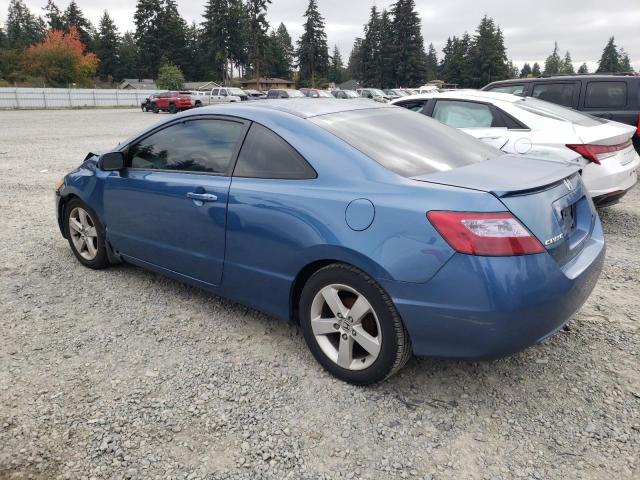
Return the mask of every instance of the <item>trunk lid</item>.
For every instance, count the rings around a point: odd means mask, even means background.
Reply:
[[[590,237],[597,215],[589,194],[583,184],[577,167],[567,164],[515,155],[503,155],[494,159],[472,164],[456,169],[414,177],[414,180],[453,186],[488,192],[497,197],[513,215],[517,217],[545,247],[550,254],[563,266],[580,252],[586,240]]]
[[[583,143],[591,145],[607,145],[607,146],[623,144],[632,138],[636,130],[633,126],[628,125],[612,121],[606,121],[598,125],[590,126],[585,126],[573,123],[574,131]]]

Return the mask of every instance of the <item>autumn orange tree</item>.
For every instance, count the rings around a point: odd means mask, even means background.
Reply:
[[[48,86],[66,86],[72,83],[84,86],[89,85],[91,80],[95,73],[99,61],[95,54],[85,52],[85,47],[79,38],[78,31],[74,26],[70,26],[68,32],[57,30],[49,30],[43,42],[28,47],[24,56],[24,70],[34,77],[42,78]]]

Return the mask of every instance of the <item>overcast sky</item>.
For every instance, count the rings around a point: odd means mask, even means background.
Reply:
[[[508,57],[521,66],[525,61],[542,63],[553,48],[553,42],[558,41],[562,56],[569,49],[576,68],[585,61],[593,71],[609,36],[614,35],[618,46],[624,47],[629,54],[635,69],[640,71],[640,0],[616,0],[612,3],[600,0],[538,0],[532,3],[497,0],[458,0],[454,2],[426,0],[416,0],[416,6],[422,20],[422,30],[426,45],[433,41],[439,56],[448,36],[460,35],[466,31],[472,33],[484,14],[491,16],[503,28]],[[319,8],[327,23],[327,32],[330,48],[337,44],[346,61],[355,37],[362,35],[363,25],[367,22],[370,8],[374,3],[380,8],[388,8],[395,0],[318,0]],[[75,0],[87,17],[96,25],[105,8],[114,17],[121,32],[132,29],[135,0]],[[272,27],[284,22],[295,41],[302,29],[303,14],[308,2],[304,0],[273,0],[267,13]],[[200,22],[205,0],[178,0],[180,13],[188,21]],[[26,4],[39,15],[47,0],[26,0]],[[0,0],[0,20],[5,21],[9,0]],[[57,0],[57,4],[62,10],[67,6],[68,0]]]

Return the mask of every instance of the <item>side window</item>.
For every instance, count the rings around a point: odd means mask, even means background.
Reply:
[[[220,89],[220,95],[224,97],[228,96],[226,89]]]
[[[524,88],[524,84],[511,84],[507,85],[497,86],[488,90],[488,91],[500,93],[505,93],[519,95],[523,94]]]
[[[425,101],[412,101],[408,102],[404,102],[395,104],[398,105],[402,107],[413,111],[418,113],[422,113],[427,102]]]
[[[446,125],[456,128],[488,128],[494,126],[493,115],[491,109],[488,105],[463,101],[445,100],[437,100],[432,116],[435,119]]]
[[[546,83],[539,83],[534,85],[532,96],[541,100],[548,101],[557,104],[569,107],[573,107],[573,100],[576,87],[575,83]]]
[[[222,174],[226,172],[244,128],[241,122],[217,120],[198,120],[172,125],[153,134],[131,147],[129,155],[131,168],[184,171],[189,172],[204,172]]]
[[[253,123],[245,139],[233,173],[235,177],[261,178],[268,179],[307,179],[316,178],[316,174],[313,168],[286,142],[272,131],[261,125]]]
[[[590,108],[618,108],[627,106],[627,86],[626,82],[620,81],[603,81],[601,82],[590,82],[587,84],[585,100],[585,107]]]

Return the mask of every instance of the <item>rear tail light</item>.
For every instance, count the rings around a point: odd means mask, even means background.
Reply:
[[[598,164],[603,160],[614,155],[619,151],[624,150],[630,146],[632,142],[629,139],[628,141],[617,145],[598,145],[576,144],[567,144],[566,146],[579,154],[591,162]]]
[[[432,211],[427,213],[427,217],[450,246],[460,253],[485,256],[509,256],[541,253],[545,251],[543,246],[510,212],[494,213],[478,213],[464,212]]]
[[[638,121],[636,133],[637,136],[640,136],[640,113],[638,116]]]

